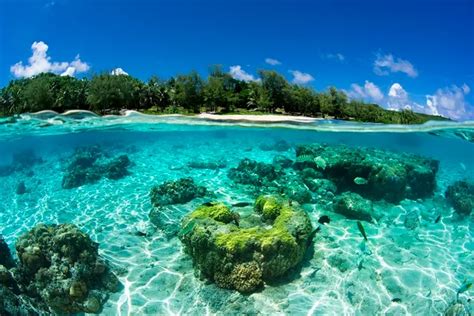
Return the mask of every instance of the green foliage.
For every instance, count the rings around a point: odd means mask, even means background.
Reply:
[[[132,109],[136,109],[139,104],[140,98],[140,94],[143,84],[139,80],[127,75],[120,75],[102,74],[92,78],[88,86],[87,101],[90,106],[91,110],[101,113],[103,113],[114,110],[118,110],[127,108]]]
[[[408,110],[396,111],[387,110],[375,104],[368,104],[358,100],[348,100],[346,94],[332,87],[326,92],[318,92],[308,87],[291,84],[281,75],[274,71],[263,70],[259,72],[260,81],[247,82],[235,79],[229,74],[223,71],[220,65],[210,67],[208,79],[202,79],[197,72],[173,77],[166,81],[153,77],[146,83],[127,75],[98,74],[89,79],[80,79],[48,73],[25,79],[13,80],[7,86],[0,90],[0,113],[4,116],[44,110],[52,110],[63,112],[72,109],[84,109],[102,113],[115,113],[122,109],[134,109],[153,114],[189,114],[207,111],[218,113],[267,113],[284,112],[289,114],[391,124],[420,124],[430,120],[445,120],[445,118],[412,112]]]

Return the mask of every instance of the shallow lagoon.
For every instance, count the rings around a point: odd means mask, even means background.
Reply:
[[[465,281],[474,279],[474,223],[471,216],[459,216],[443,198],[447,186],[457,180],[474,179],[474,143],[455,136],[455,124],[446,129],[437,126],[401,133],[375,125],[327,123],[291,124],[218,123],[177,117],[157,119],[133,116],[103,119],[88,117],[78,120],[60,117],[36,118],[25,116],[14,123],[0,125],[0,165],[9,165],[15,153],[31,150],[41,160],[26,171],[14,172],[0,178],[0,231],[13,251],[16,238],[39,223],[74,223],[99,243],[101,255],[111,262],[123,286],[122,290],[111,295],[103,310],[103,315],[180,314],[284,314],[301,315],[324,314],[389,314],[442,314],[456,298],[457,291]],[[374,201],[374,209],[385,215],[376,223],[363,223],[369,240],[365,246],[355,221],[333,212],[330,205],[318,203],[317,197],[303,206],[316,228],[321,215],[328,215],[332,220],[316,234],[311,253],[297,272],[277,284],[266,286],[263,291],[249,295],[222,289],[196,278],[190,257],[183,252],[179,239],[168,232],[170,227],[177,227],[184,215],[210,198],[198,198],[185,204],[166,207],[167,220],[158,228],[151,224],[148,215],[153,208],[149,195],[151,187],[168,180],[190,177],[216,194],[215,199],[230,204],[254,200],[255,195],[248,187],[234,183],[228,176],[228,170],[245,158],[270,163],[276,155],[284,155],[295,161],[295,145],[322,143],[371,147],[398,152],[412,153],[440,160],[436,191],[432,197],[421,200],[404,200],[396,204]],[[126,154],[132,163],[129,175],[119,180],[101,179],[95,183],[64,190],[60,184],[69,159],[76,147],[98,145],[110,156]],[[190,161],[224,161],[227,167],[210,170],[187,167]],[[406,227],[405,216],[414,211],[419,215],[419,226],[413,230]],[[459,300],[473,312],[472,290],[459,294]],[[261,149],[283,140],[292,146],[288,150],[278,151]],[[21,195],[16,194],[17,186],[22,180],[25,184],[27,192]],[[458,126],[468,131],[472,132],[472,126]],[[440,214],[441,221],[434,223]]]

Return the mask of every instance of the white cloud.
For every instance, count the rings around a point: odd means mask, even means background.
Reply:
[[[277,65],[281,65],[281,62],[279,60],[271,58],[266,58],[265,61],[266,63],[274,66]]]
[[[399,83],[395,83],[390,87],[386,104],[389,109],[394,110],[408,109],[412,109],[414,108],[414,104],[409,100],[408,94],[404,88]]]
[[[470,91],[470,87],[465,84],[463,86],[459,87],[455,85],[439,89],[432,95],[426,95],[426,101],[427,113],[435,115],[440,115],[456,119],[470,118],[474,114],[469,109],[469,105],[465,99],[465,97]]]
[[[243,70],[240,65],[234,65],[236,66],[231,66],[230,69],[229,74],[235,79],[244,81],[248,82],[253,81],[259,81],[259,79],[257,79],[252,75]]]
[[[345,56],[343,54],[339,53],[330,53],[323,56],[327,59],[332,59],[337,60],[341,62],[343,62],[345,60]]]
[[[112,70],[110,74],[113,75],[128,75],[128,73],[123,70],[123,69],[119,67],[120,68],[116,68]]]
[[[384,97],[384,96],[379,87],[372,82],[366,80],[364,85],[363,87],[355,83],[351,85],[351,90],[349,91],[345,91],[349,98],[356,99],[368,99],[368,100],[377,102],[381,101]]]
[[[21,61],[10,67],[10,70],[15,77],[31,77],[44,72],[62,73],[60,75],[68,75],[72,76],[76,73],[88,71],[90,68],[88,64],[81,61],[78,54],[73,62],[51,62],[51,57],[47,56],[48,45],[41,41],[39,42],[34,42],[31,47],[33,52],[31,57],[29,57],[27,66]]]
[[[292,82],[295,84],[305,84],[309,82],[314,80],[314,77],[308,73],[306,73],[296,70],[290,70],[289,72],[293,75],[294,79],[293,77]]]
[[[439,89],[432,95],[426,95],[426,104],[421,104],[412,100],[407,92],[400,83],[393,83],[389,89],[387,95],[384,95],[379,88],[372,82],[366,81],[364,85],[352,84],[350,91],[342,90],[347,94],[350,99],[360,99],[373,102],[383,106],[388,109],[397,111],[407,109],[416,112],[442,116],[457,120],[474,119],[474,108],[466,101],[465,96],[471,91],[470,87],[464,84],[460,87],[454,85]]]
[[[418,76],[418,72],[410,62],[399,58],[395,58],[392,54],[388,54],[383,56],[379,54],[374,62],[374,70],[375,74],[380,75],[388,75],[391,71],[392,73],[399,72],[404,73],[413,78]]]

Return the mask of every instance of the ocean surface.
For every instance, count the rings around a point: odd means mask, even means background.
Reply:
[[[473,214],[461,217],[445,199],[446,187],[458,180],[474,180],[474,123],[432,123],[409,127],[339,122],[335,121],[258,123],[246,121],[236,122],[218,122],[186,117],[155,117],[129,113],[125,116],[97,117],[81,113],[68,116],[40,114],[0,120],[0,166],[8,166],[20,152],[32,157],[30,166],[0,177],[0,230],[13,252],[16,239],[39,223],[74,223],[100,245],[99,252],[113,267],[123,286],[119,292],[112,294],[102,310],[102,315],[243,315],[441,315],[458,300],[468,314],[474,312],[473,289],[457,293],[464,283],[474,280],[474,227]],[[268,285],[261,291],[248,295],[224,289],[196,277],[191,258],[186,254],[177,235],[169,232],[178,229],[182,217],[210,199],[204,196],[183,204],[171,205],[162,210],[167,219],[158,227],[150,222],[149,214],[154,208],[150,201],[150,188],[166,181],[189,177],[215,194],[212,199],[231,205],[240,202],[253,202],[256,196],[247,186],[235,183],[228,176],[229,169],[237,166],[242,159],[247,158],[260,162],[271,163],[277,154],[295,161],[295,146],[315,143],[375,148],[396,153],[411,153],[438,160],[439,166],[434,194],[428,198],[397,202],[373,201],[374,207],[382,216],[377,222],[363,222],[369,240],[365,244],[356,222],[332,211],[331,205],[319,203],[317,196],[302,206],[316,228],[321,215],[327,215],[332,220],[315,235],[311,253],[304,261],[296,276],[276,284]],[[109,157],[127,155],[131,162],[128,175],[117,180],[103,178],[95,182],[68,189],[62,188],[62,180],[71,156],[78,147],[97,146]],[[225,167],[212,169],[198,169],[187,166],[192,161],[220,161]],[[416,214],[417,219],[415,227],[406,224],[407,214]],[[289,144],[286,149],[271,150],[277,142]],[[23,181],[27,191],[17,195],[18,184]]]

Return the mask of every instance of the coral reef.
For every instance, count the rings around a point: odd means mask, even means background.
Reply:
[[[231,168],[228,173],[228,177],[232,180],[237,183],[250,185],[263,186],[268,186],[273,181],[277,179],[281,174],[275,167],[274,165],[265,163],[259,162],[245,158],[246,159],[241,160],[237,168]]]
[[[458,214],[462,215],[469,215],[474,208],[474,183],[466,181],[456,181],[448,187],[445,193],[445,197],[452,205]]]
[[[356,192],[365,197],[376,200],[384,199],[390,202],[398,202],[406,198],[412,199],[423,198],[432,195],[436,185],[436,177],[439,161],[410,154],[404,154],[375,149],[334,145],[313,144],[300,146],[296,150],[296,159],[295,168],[302,170],[309,168],[314,169],[336,184],[339,190]],[[310,177],[306,176],[305,181]]]
[[[183,219],[179,236],[187,253],[192,257],[195,266],[202,276],[214,282],[220,287],[232,289],[245,293],[255,292],[263,287],[265,283],[271,282],[287,274],[289,270],[297,266],[302,260],[309,244],[309,239],[312,232],[312,226],[307,214],[295,206],[290,206],[279,198],[271,196],[262,196],[257,198],[254,208],[254,212],[262,216],[259,225],[252,225],[245,223],[246,218],[239,218],[238,213],[234,212],[222,203],[209,203],[198,208]]]
[[[357,193],[349,192],[345,192],[335,198],[333,208],[334,212],[341,214],[350,219],[361,220],[371,222],[373,219],[372,214],[373,210],[372,201],[365,199]]]
[[[176,204],[180,204],[187,203],[195,198],[202,197],[206,196],[207,190],[205,187],[197,185],[192,178],[182,178],[174,181],[167,181],[157,186],[155,186],[151,189],[150,194],[151,203],[156,207],[161,206]]]
[[[131,163],[127,155],[122,155],[112,159],[106,159],[105,155],[98,146],[89,146],[91,147],[78,148],[73,155],[62,179],[62,187],[65,189],[69,189],[97,182],[103,177],[114,180],[122,178],[129,175],[128,168]]]
[[[119,287],[119,282],[107,265],[98,255],[98,244],[94,243],[88,236],[72,224],[50,225],[39,224],[19,238],[16,245],[19,261],[19,265],[16,273],[19,285],[23,292],[36,299],[38,304],[48,308],[55,313],[62,314],[85,312],[92,313],[98,313],[107,299],[109,292],[117,291]]]

